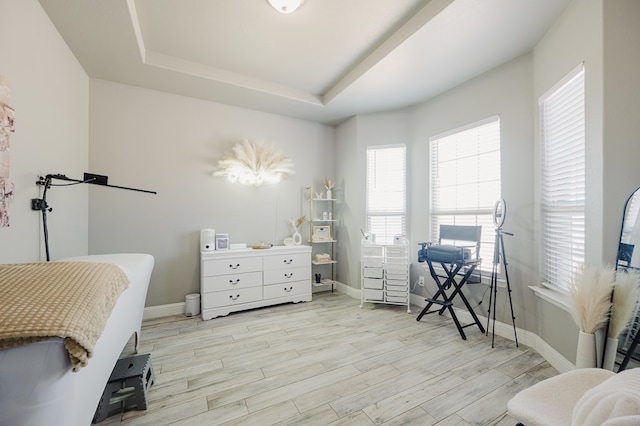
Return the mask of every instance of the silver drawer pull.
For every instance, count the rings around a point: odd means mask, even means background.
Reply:
[[[286,288],[285,286],[284,290],[287,292],[291,292],[293,289],[293,287]]]
[[[286,273],[283,275],[287,278],[291,278],[293,275],[293,273]]]
[[[232,269],[236,269],[240,267],[240,264],[236,264],[236,265],[231,264],[228,266]]]
[[[291,264],[293,261],[293,259],[284,259],[284,263],[289,264]]]
[[[229,279],[229,283],[233,285],[237,285],[240,281],[239,277],[238,279],[234,280],[236,281],[230,280]]]
[[[234,297],[233,295],[229,295],[229,297],[230,299],[235,301],[236,300],[241,296],[238,294]]]

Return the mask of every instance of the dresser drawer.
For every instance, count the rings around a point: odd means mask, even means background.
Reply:
[[[293,254],[285,254],[281,255],[265,256],[263,260],[264,264],[264,269],[267,270],[275,269],[292,268],[310,266],[310,253],[295,253]]]
[[[203,294],[202,307],[204,309],[208,309],[220,307],[230,306],[262,300],[262,287],[251,287],[242,289],[228,290]]]
[[[264,299],[271,299],[285,297],[290,296],[294,296],[311,292],[310,281],[298,281],[268,285],[265,285],[263,289],[264,295]]]
[[[202,265],[203,269],[203,277],[218,275],[222,275],[259,271],[262,270],[262,257],[241,257],[239,258],[205,260]]]
[[[248,272],[250,273],[238,274],[222,275],[208,276],[203,279],[203,287],[202,291],[206,293],[209,292],[235,289],[259,286],[262,285],[262,272]]]
[[[311,266],[306,267],[294,268],[267,270],[264,271],[264,285],[291,282],[303,280],[311,280]]]

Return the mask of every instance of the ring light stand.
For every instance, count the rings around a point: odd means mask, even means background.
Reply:
[[[50,261],[47,220],[47,213],[53,210],[46,201],[46,197],[48,189],[53,186],[68,186],[87,183],[116,188],[129,190],[148,193],[155,194],[158,192],[146,190],[121,186],[111,185],[107,184],[108,176],[85,173],[83,180],[69,178],[65,175],[61,174],[48,174],[44,177],[40,176],[36,184],[44,187],[42,198],[35,198],[31,200],[31,209],[35,211],[42,211],[42,216],[43,230],[46,255],[46,260]],[[68,181],[72,183],[60,184],[52,184],[53,179]]]
[[[503,231],[502,227],[506,218],[507,209],[504,199],[500,199],[494,204],[493,217],[493,221],[495,228],[495,235],[493,264],[490,285],[490,296],[487,320],[486,335],[489,333],[489,323],[491,316],[491,311],[493,310],[492,348],[494,347],[496,315],[498,267],[502,261],[510,305],[516,348],[518,344],[511,293],[512,291],[510,285],[507,267],[508,264],[506,258],[504,246],[503,234],[513,236],[514,234]]]

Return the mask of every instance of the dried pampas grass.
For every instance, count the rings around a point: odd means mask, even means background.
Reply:
[[[626,328],[636,306],[638,299],[638,286],[640,282],[640,275],[633,272],[618,272],[616,275],[615,284],[613,292],[613,306],[611,312],[611,317],[608,330],[608,338],[618,338],[621,332]]]
[[[580,272],[574,275],[570,289],[572,305],[571,313],[580,330],[586,333],[592,334],[597,330],[605,326],[610,314],[611,306],[611,292],[613,288],[614,276],[615,272],[613,268],[606,266],[601,266],[585,265]]]
[[[226,154],[222,159],[218,161],[218,169],[212,174],[215,176],[225,176],[231,181],[255,186],[259,186],[265,183],[274,183],[279,181],[283,177],[294,174],[294,164],[290,158],[286,157],[272,145],[267,145],[262,142],[252,142],[244,138],[242,142],[238,143],[232,148],[232,152]]]

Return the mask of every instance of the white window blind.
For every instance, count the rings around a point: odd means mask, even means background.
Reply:
[[[406,147],[402,145],[372,147],[367,149],[366,184],[366,195],[367,227],[369,232],[375,235],[377,244],[393,244],[393,236],[398,235],[406,235]]]
[[[430,138],[431,190],[431,242],[438,241],[440,224],[457,225],[482,225],[482,234],[480,256],[484,261],[481,269],[490,270],[492,266],[495,235],[493,221],[493,209],[496,201],[501,198],[500,124],[500,117],[493,117],[487,120],[473,124],[446,134]]]
[[[541,217],[542,245],[541,249],[542,279],[549,285],[565,289],[569,288],[572,274],[578,270],[584,262],[585,248],[585,103],[584,68],[581,66],[569,75],[540,100],[541,134]]]

